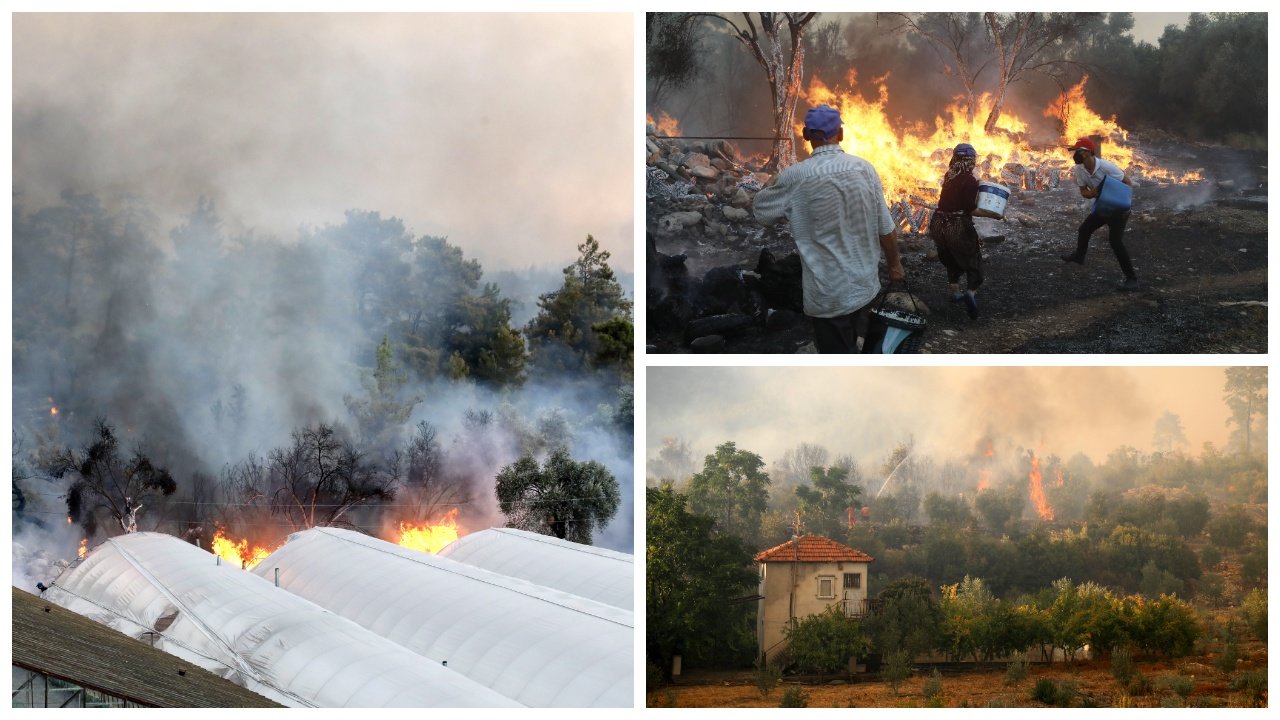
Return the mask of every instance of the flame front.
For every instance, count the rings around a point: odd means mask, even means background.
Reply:
[[[1202,179],[1198,172],[1176,173],[1140,162],[1129,143],[1128,133],[1112,120],[1103,120],[1085,104],[1084,89],[1087,77],[1053,101],[1043,113],[1062,123],[1060,146],[1034,149],[1024,136],[1029,126],[1006,106],[991,134],[983,126],[995,102],[989,92],[978,96],[972,118],[961,98],[950,104],[931,126],[925,123],[898,128],[891,123],[886,110],[889,99],[885,76],[872,81],[879,87],[876,101],[867,100],[852,90],[840,93],[814,78],[804,99],[811,105],[828,104],[840,111],[845,132],[841,148],[870,162],[880,176],[887,201],[892,204],[904,200],[916,205],[936,203],[952,148],[961,141],[973,144],[978,153],[977,173],[985,179],[1007,183],[1010,179],[1001,177],[1007,163],[1017,163],[1054,173],[1069,170],[1072,164],[1064,148],[1079,137],[1098,136],[1107,139],[1102,154],[1123,169],[1136,167],[1143,177],[1182,182]],[[848,81],[851,88],[856,84],[856,72],[850,71]],[[797,137],[803,129],[802,121],[796,124]]]
[[[1031,498],[1041,519],[1051,522],[1054,518],[1053,508],[1047,503],[1042,484],[1042,475],[1039,458],[1034,451],[1029,451],[1031,466],[1029,474],[1030,492]]]
[[[646,120],[648,124],[654,125],[659,135],[669,137],[677,137],[681,134],[678,121],[663,110],[657,120],[650,114],[646,114]]]
[[[212,552],[226,561],[244,569],[251,569],[268,556],[272,551],[260,546],[255,546],[251,548],[247,539],[243,539],[237,543],[226,537],[221,529],[216,532],[212,542]]]
[[[459,537],[459,528],[457,524],[458,509],[454,508],[444,515],[442,519],[436,523],[425,522],[419,525],[414,525],[403,522],[399,523],[400,536],[397,541],[399,545],[415,550],[435,554]]]

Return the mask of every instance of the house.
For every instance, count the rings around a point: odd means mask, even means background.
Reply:
[[[850,616],[864,615],[868,606],[868,565],[875,560],[865,553],[822,536],[805,535],[759,553],[753,558],[760,564],[759,605],[757,621],[758,657],[765,662],[786,647],[786,629],[797,619],[822,613],[834,605]]]

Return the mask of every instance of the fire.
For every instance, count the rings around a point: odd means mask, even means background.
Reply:
[[[1061,466],[1055,467],[1054,487],[1062,488],[1064,484],[1064,479],[1063,472]]]
[[[1039,457],[1034,452],[1029,450],[1031,465],[1029,476],[1031,498],[1041,519],[1051,522],[1054,518],[1053,509],[1048,503],[1045,497],[1042,484],[1042,476]]]
[[[59,412],[58,408],[55,406],[50,408],[50,412],[51,416],[57,416]]]
[[[243,539],[238,543],[227,538],[220,528],[215,534],[212,543],[212,552],[228,562],[245,569],[249,569],[255,566],[269,555],[272,551],[260,546],[250,547],[247,539]]]
[[[1177,174],[1142,162],[1130,145],[1128,133],[1112,120],[1106,121],[1089,109],[1083,97],[1086,78],[1051,103],[1044,116],[1057,118],[1062,125],[1060,142],[1049,147],[1034,147],[1024,138],[1028,125],[1006,106],[992,134],[985,131],[984,124],[994,102],[989,93],[980,95],[971,120],[963,99],[958,99],[930,124],[894,125],[887,114],[888,94],[885,77],[872,81],[879,87],[876,99],[868,100],[856,91],[837,92],[815,78],[804,98],[810,105],[829,104],[841,113],[844,130],[843,149],[869,161],[877,170],[890,205],[904,201],[917,206],[935,204],[952,148],[961,141],[971,143],[978,151],[977,173],[986,180],[1043,189],[1050,183],[1048,174],[1064,175],[1072,166],[1064,147],[1078,138],[1094,135],[1104,137],[1103,156],[1125,169],[1136,167],[1143,177],[1182,182],[1202,179],[1197,172]],[[1006,164],[1020,164],[1039,173],[1011,174],[1005,170]],[[849,86],[856,84],[856,72],[849,72]],[[797,136],[802,130],[802,122],[796,125]]]
[[[994,455],[994,449],[992,441],[989,437],[980,441],[982,464],[977,491],[980,492],[990,489],[990,476],[991,472],[990,467],[991,459]]]
[[[458,508],[453,508],[439,522],[435,523],[426,522],[419,525],[414,525],[402,522],[399,525],[400,535],[397,541],[400,546],[420,551],[435,554],[459,537],[459,528],[457,524]]]
[[[86,554],[87,550],[87,544],[88,540],[86,538],[81,540],[77,552],[78,558],[84,558]]]
[[[646,114],[646,119],[647,123],[655,126],[658,135],[669,137],[677,137],[681,135],[678,121],[663,110],[656,121],[651,114]]]
[[[71,516],[69,514],[67,517],[67,523],[68,525],[72,524],[73,521]]]

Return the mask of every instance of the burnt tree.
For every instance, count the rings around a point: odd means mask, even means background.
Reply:
[[[55,474],[59,477],[70,475],[74,477],[66,497],[69,522],[78,522],[89,536],[97,531],[99,521],[108,518],[125,533],[137,532],[142,509],[151,508],[155,517],[162,500],[176,492],[177,485],[167,469],[157,465],[138,448],[129,456],[123,456],[114,429],[102,418],[95,420],[93,441],[78,451],[68,448],[56,457]]]

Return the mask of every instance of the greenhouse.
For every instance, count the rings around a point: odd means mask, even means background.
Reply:
[[[327,609],[522,704],[539,707],[630,707],[633,702],[633,617],[631,611],[484,568],[409,549],[351,531],[332,528],[315,528],[291,535],[287,542],[252,571],[265,579],[279,577],[280,587]],[[568,550],[555,543],[528,543],[520,534],[511,545],[525,577],[586,577],[603,566],[613,573],[632,565],[583,545],[584,551]],[[456,544],[477,536],[510,532],[488,530],[465,538]],[[492,544],[485,553],[491,561],[499,555]]]
[[[219,562],[215,556],[173,536],[153,533],[133,533],[109,539],[60,575],[44,595],[46,599],[231,680],[281,704],[297,707],[514,707],[518,702],[289,592],[260,577]]]

